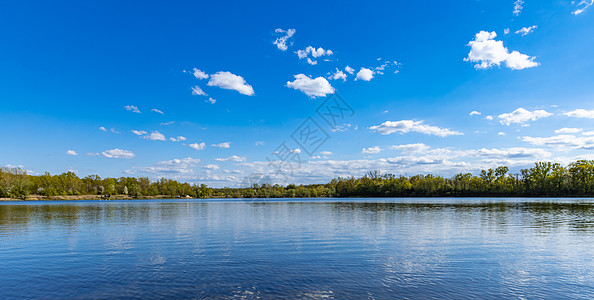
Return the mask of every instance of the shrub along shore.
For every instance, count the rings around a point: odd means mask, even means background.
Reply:
[[[110,194],[109,199],[199,198],[232,198],[347,197],[590,197],[594,196],[594,160],[580,160],[565,166],[549,162],[537,162],[533,167],[521,170],[517,173],[510,173],[508,167],[502,166],[493,169],[483,170],[478,174],[461,173],[449,178],[429,174],[406,177],[372,171],[362,177],[336,178],[325,184],[297,185],[292,184],[285,186],[265,184],[256,184],[243,188],[213,188],[203,184],[192,184],[164,178],[152,182],[146,177],[101,178],[95,174],[80,178],[73,171],[53,176],[47,172],[43,175],[30,175],[20,168],[0,167],[0,200],[99,200]]]

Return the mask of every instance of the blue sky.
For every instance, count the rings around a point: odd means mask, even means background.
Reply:
[[[514,172],[542,160],[567,163],[577,159],[593,159],[594,141],[594,8],[591,1],[511,1],[404,2],[398,1],[267,3],[202,3],[194,1],[126,3],[111,1],[5,1],[0,4],[0,105],[0,165],[20,166],[33,174],[74,171],[81,175],[166,177],[214,186],[237,186],[250,174],[266,174],[279,184],[325,182],[337,176],[359,176],[370,170],[401,174],[433,173],[445,176],[508,164]],[[315,111],[327,98],[338,94],[354,112],[332,127]],[[310,117],[328,137],[319,147],[305,147],[290,136]]]

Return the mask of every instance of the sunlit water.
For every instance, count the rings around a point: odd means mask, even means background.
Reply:
[[[594,298],[594,201],[584,199],[320,199],[316,200],[271,200],[254,202],[213,200],[203,201],[189,200],[50,202],[0,202],[0,299],[25,298],[259,298],[324,299],[448,298]]]

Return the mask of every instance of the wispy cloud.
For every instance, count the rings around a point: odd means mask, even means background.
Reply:
[[[139,108],[133,105],[127,105],[123,107],[125,108],[125,109],[129,111],[131,111],[135,113],[140,113],[142,112],[138,109]]]
[[[370,130],[377,132],[383,135],[387,135],[395,133],[405,133],[416,132],[428,135],[433,135],[441,137],[445,137],[453,135],[463,135],[463,133],[445,128],[436,127],[424,124],[424,121],[404,120],[399,121],[387,121],[379,125],[369,127]]]
[[[277,46],[278,49],[282,51],[286,51],[287,50],[290,45],[291,47],[293,43],[291,41],[288,46],[287,44],[288,40],[295,34],[296,30],[294,29],[290,29],[284,30],[278,27],[275,31],[276,34],[281,34],[281,36],[276,39],[273,43],[273,44]]]
[[[103,152],[102,151],[102,155],[108,158],[117,158],[130,159],[135,157],[135,155],[132,151],[119,149],[115,149],[107,150]]]

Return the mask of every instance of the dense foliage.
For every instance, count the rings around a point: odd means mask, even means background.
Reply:
[[[478,176],[467,173],[458,174],[451,178],[431,175],[417,175],[409,177],[397,176],[373,171],[360,178],[337,178],[326,184],[275,186],[267,184],[254,184],[248,188],[211,188],[203,184],[191,184],[163,178],[152,182],[146,177],[101,178],[95,175],[91,175],[81,178],[71,172],[55,175],[46,174],[38,176],[27,175],[22,169],[0,167],[0,197],[24,198],[32,194],[46,196],[112,194],[127,195],[131,197],[147,197],[161,195],[172,196],[188,196],[201,198],[214,197],[349,197],[409,197],[506,196],[594,196],[594,160],[581,160],[564,167],[557,163],[539,162],[529,169],[523,169],[517,174],[510,174],[508,168],[504,166],[481,171]]]

